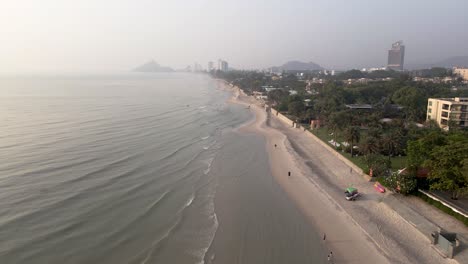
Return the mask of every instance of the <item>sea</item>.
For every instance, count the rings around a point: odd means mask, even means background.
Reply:
[[[204,74],[172,73],[149,74],[125,73],[126,74],[0,76],[0,263],[67,264],[162,263],[174,264],[217,263],[225,264],[234,263],[326,263],[326,256],[319,232],[309,223],[274,180],[271,174],[264,140],[260,135],[241,133],[238,128],[253,119],[252,112],[243,106],[227,103],[230,93],[220,88],[219,82]]]

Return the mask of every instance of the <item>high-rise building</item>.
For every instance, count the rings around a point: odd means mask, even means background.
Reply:
[[[218,70],[223,71],[228,71],[228,62],[227,62],[223,60],[219,59],[218,62]]]
[[[468,98],[455,97],[455,98],[428,98],[427,115],[427,120],[435,120],[441,128],[449,129],[449,125],[453,125],[458,126],[464,128],[468,127]]]
[[[192,67],[193,72],[201,72],[203,70],[201,65],[196,62],[195,61],[193,68]]]
[[[207,70],[210,71],[214,70],[214,63],[211,61],[208,62],[208,66]]]
[[[392,48],[388,51],[388,63],[387,68],[392,70],[401,71],[403,70],[404,64],[405,46],[404,46],[402,41],[399,41],[392,44]]]

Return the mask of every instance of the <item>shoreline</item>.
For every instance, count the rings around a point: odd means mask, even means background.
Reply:
[[[390,263],[382,254],[374,254],[379,250],[368,250],[375,246],[362,234],[358,228],[348,228],[350,219],[342,209],[334,210],[338,206],[325,192],[321,190],[319,185],[310,181],[296,163],[294,157],[290,154],[291,146],[288,141],[286,136],[275,130],[266,126],[267,114],[265,110],[256,104],[250,104],[255,116],[255,121],[246,124],[240,128],[240,132],[255,133],[264,136],[267,143],[265,147],[269,157],[270,167],[273,176],[276,181],[283,189],[289,197],[307,219],[314,229],[320,230],[321,234],[316,235],[326,234],[326,238],[324,242],[326,248],[333,253],[335,261],[341,263],[349,263],[358,260],[362,263]],[[243,105],[248,105],[252,99],[245,95],[237,95],[230,100],[230,103],[235,103]],[[292,176],[286,176],[290,170]],[[277,147],[273,147],[276,143]]]
[[[253,126],[257,120],[253,105],[249,108],[250,100],[244,101],[245,105],[233,104],[237,98],[248,99],[238,89],[220,84],[217,90],[227,92],[223,99],[230,111],[241,112],[246,119],[231,129],[224,135],[222,143],[223,147],[219,149],[213,162],[211,173],[216,176],[216,193],[214,197],[215,212],[219,225],[204,258],[204,263],[220,263],[224,264],[233,263],[257,264],[264,263],[274,264],[291,263],[327,263],[327,250],[322,242],[319,231],[311,226],[308,220],[283,189],[272,176],[270,161],[265,148],[267,140],[261,134],[243,133],[248,126]]]
[[[226,87],[234,93],[229,102],[244,105],[250,105],[256,120],[243,125],[239,132],[255,133],[264,136],[267,143],[265,147],[268,154],[273,177],[312,225],[326,235],[325,245],[333,253],[335,261],[341,263],[353,263],[357,261],[365,263],[451,263],[451,260],[444,259],[431,248],[429,241],[419,233],[400,216],[382,203],[374,201],[384,197],[371,192],[355,203],[339,201],[343,197],[342,190],[347,186],[356,184],[360,188],[371,188],[362,175],[342,176],[347,173],[356,174],[349,171],[349,167],[327,150],[322,146],[305,133],[301,134],[298,129],[289,128],[277,118],[272,115],[268,115],[263,107],[258,104],[255,99],[240,92],[238,87]],[[310,145],[308,149],[302,149],[300,143]],[[318,160],[322,162],[322,168],[313,163]],[[223,85],[228,86],[227,82],[220,80]],[[288,170],[292,173],[291,177],[287,176]],[[344,174],[332,178],[337,173]],[[298,136],[292,139],[291,135]],[[313,155],[318,157],[310,159]]]

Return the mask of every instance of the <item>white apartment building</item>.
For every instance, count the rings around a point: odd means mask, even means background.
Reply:
[[[455,98],[428,98],[427,115],[427,120],[435,120],[441,128],[449,129],[449,123],[452,123],[463,128],[468,127],[468,98],[455,97]]]

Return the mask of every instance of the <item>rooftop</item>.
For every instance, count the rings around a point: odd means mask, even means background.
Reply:
[[[345,105],[347,108],[352,109],[371,109],[373,108],[372,105],[368,104],[349,104]]]
[[[439,100],[453,102],[468,104],[468,97],[456,97],[454,98],[429,98],[429,100]]]

